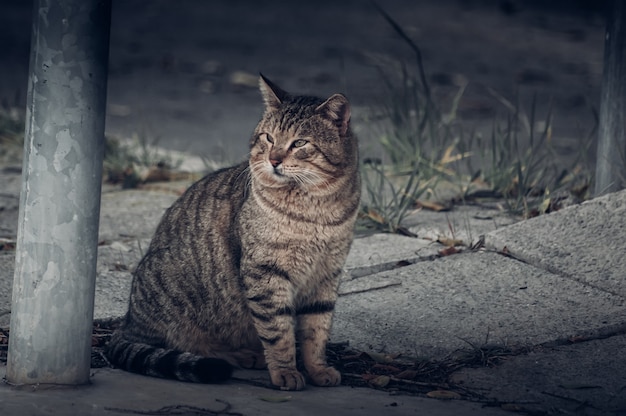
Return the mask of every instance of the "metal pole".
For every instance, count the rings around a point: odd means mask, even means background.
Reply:
[[[101,185],[111,0],[38,0],[34,7],[24,149],[23,182],[21,193],[6,380],[14,384],[52,383],[57,384],[83,384],[89,381],[90,358]]]
[[[626,184],[626,60],[626,3],[621,0],[613,0],[608,4],[607,27],[605,38],[604,67],[603,72],[599,125],[595,188],[594,193],[597,196],[622,189]]]

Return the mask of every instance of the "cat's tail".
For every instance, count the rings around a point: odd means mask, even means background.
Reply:
[[[110,362],[115,366],[130,372],[156,377],[199,383],[217,383],[225,381],[230,378],[233,368],[227,361],[217,358],[204,357],[189,353],[155,347],[147,344],[130,342],[118,334],[114,334],[105,351]]]

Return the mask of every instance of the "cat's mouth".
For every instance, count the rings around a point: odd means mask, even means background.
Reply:
[[[271,187],[283,187],[295,182],[294,178],[291,177],[282,164],[275,167],[268,163],[263,171],[264,183]]]
[[[263,185],[272,188],[278,188],[294,186],[300,187],[308,189],[312,187],[318,187],[328,184],[328,178],[322,176],[310,170],[287,166],[282,163],[275,165],[269,162],[262,162],[257,165],[257,176]]]
[[[285,175],[285,170],[282,164],[275,167],[272,167],[272,173],[280,177],[285,177],[288,175]]]

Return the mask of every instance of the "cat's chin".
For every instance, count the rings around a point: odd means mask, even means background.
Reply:
[[[265,173],[259,178],[259,182],[263,187],[276,189],[288,187],[292,186],[296,183],[293,179],[285,175],[280,174],[276,173]]]

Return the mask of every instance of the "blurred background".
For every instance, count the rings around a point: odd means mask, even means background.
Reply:
[[[222,0],[114,0],[112,12],[106,132],[110,145],[105,156],[105,179],[131,187],[147,180],[151,166],[176,165],[176,160],[149,153],[148,146],[198,155],[208,169],[245,160],[250,136],[263,110],[257,83],[259,71],[289,92],[323,96],[344,92],[352,103],[352,125],[360,139],[366,184],[372,199],[378,195],[411,196],[403,209],[413,209],[415,201],[433,196],[433,179],[449,183],[453,190],[437,200],[472,201],[483,195],[504,199],[507,211],[528,217],[559,208],[572,194],[574,202],[588,198],[593,178],[605,32],[604,1],[474,0],[386,0],[378,5],[368,0],[330,1]],[[25,0],[0,0],[0,140],[3,122],[16,137],[23,129],[33,3]],[[397,210],[394,202],[364,202],[364,212],[378,222],[378,213]],[[139,149],[143,156],[118,155],[122,142]],[[133,180],[127,183],[125,175],[131,165]]]
[[[351,0],[336,1],[324,0],[295,2],[275,0],[204,1],[200,0],[113,1],[110,55],[107,133],[124,137],[142,133],[158,141],[160,146],[187,151],[216,159],[239,160],[245,156],[248,138],[262,111],[261,101],[255,85],[259,71],[289,91],[325,96],[342,91],[352,100],[355,127],[362,137],[364,150],[377,138],[376,127],[366,123],[376,116],[376,106],[388,100],[380,68],[389,72],[392,60],[412,65],[415,61],[411,50],[369,1]],[[529,108],[532,95],[537,94],[539,115],[553,103],[554,135],[562,138],[563,151],[570,151],[576,140],[594,126],[593,108],[597,111],[602,67],[604,20],[600,1],[392,0],[380,4],[421,49],[424,68],[434,95],[445,110],[461,85],[467,83],[457,116],[470,126],[491,125],[493,117],[505,112],[501,97],[513,103],[519,94],[522,107]],[[4,107],[24,107],[26,96],[32,3],[24,0],[0,0],[0,101]]]

